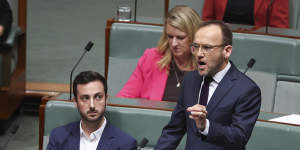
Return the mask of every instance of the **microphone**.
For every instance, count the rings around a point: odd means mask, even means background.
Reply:
[[[84,49],[85,49],[85,50],[78,61],[77,62],[73,68],[70,75],[70,86],[69,99],[71,102],[72,98],[72,76],[74,71],[82,59],[86,53],[86,52],[90,51],[94,44],[93,42],[89,41],[87,45],[86,45]]]
[[[256,62],[256,60],[252,58],[251,58],[248,63],[247,66],[247,67],[244,72],[245,75],[246,73],[248,70],[248,69],[253,67]]]
[[[268,28],[270,23],[269,18],[270,20],[271,9],[272,5],[274,1],[275,0],[271,0],[267,8],[266,17],[266,26],[265,33],[268,33]]]
[[[140,150],[146,146],[149,141],[148,139],[144,137],[140,143],[139,146],[138,150]]]
[[[134,20],[136,23],[137,20],[136,19],[137,7],[137,0],[135,0],[135,4],[134,15]]]

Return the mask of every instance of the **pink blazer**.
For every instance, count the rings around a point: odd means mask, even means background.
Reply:
[[[116,96],[118,97],[133,98],[144,98],[150,100],[154,100],[161,101],[164,94],[165,89],[168,76],[167,74],[167,70],[166,69],[160,70],[157,64],[158,61],[162,58],[162,54],[159,53],[157,48],[148,48],[150,49],[146,49],[143,55],[139,60],[137,65],[135,69],[127,82]]]

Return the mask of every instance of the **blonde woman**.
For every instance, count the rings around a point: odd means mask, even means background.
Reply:
[[[162,101],[160,100],[177,101],[178,98],[182,80],[185,72],[196,70],[197,63],[190,50],[190,45],[193,40],[193,36],[202,21],[196,11],[189,7],[185,6],[177,6],[169,11],[165,19],[164,30],[156,48],[152,48],[146,49],[143,56],[139,60],[137,66],[128,81],[117,95],[117,97],[136,98],[145,98],[143,99]]]

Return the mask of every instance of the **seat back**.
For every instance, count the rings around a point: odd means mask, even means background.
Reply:
[[[300,40],[280,37],[253,34],[239,33],[233,33],[233,51],[231,56],[231,60],[240,68],[246,68],[248,62],[251,57],[257,60],[252,70],[257,70],[267,72],[281,74],[293,73],[294,70],[295,56],[297,49],[300,44]]]
[[[275,99],[275,103],[273,112],[278,112],[286,114],[300,114],[300,91],[299,93],[300,85],[300,77],[298,76],[279,75],[277,79],[277,85]]]
[[[274,112],[286,113],[286,111],[281,112],[277,107],[279,105],[274,102],[278,102],[282,94],[285,93],[283,89],[294,88],[298,86],[290,86],[281,81],[278,78],[283,75],[293,76],[297,77],[300,76],[300,68],[298,64],[300,64],[300,53],[299,49],[300,43],[299,39],[288,38],[254,34],[240,33],[235,32],[233,35],[233,51],[230,58],[236,66],[243,71],[245,69],[250,58],[254,58],[256,61],[254,67],[246,74],[258,84],[262,92],[262,105],[261,110]],[[108,84],[110,85],[109,94],[114,95],[121,89],[128,79],[136,66],[138,59],[143,53],[145,48],[149,47],[153,47],[158,40],[163,27],[160,27],[152,25],[141,25],[125,23],[114,23],[111,31],[110,46],[111,44],[109,59]],[[122,40],[122,36],[132,37],[136,43],[130,42],[129,38]],[[287,110],[298,112],[297,110],[289,109],[287,107]],[[291,100],[291,102],[297,102],[296,98],[295,100]],[[296,80],[291,80],[289,82],[293,82]],[[291,105],[296,104],[298,103],[291,103]],[[123,50],[125,46],[127,50]],[[297,81],[294,85],[298,85]],[[115,43],[121,43],[119,44],[113,44]],[[126,42],[128,46],[126,47]]]
[[[110,41],[108,70],[108,74],[107,81],[109,86],[108,93],[110,95],[116,95],[118,91],[120,91],[123,86],[129,78],[136,66],[139,58],[143,55],[145,49],[147,48],[156,47],[164,27],[152,25],[139,24],[121,23],[113,23],[110,32]]]
[[[136,139],[139,143],[144,137],[148,138],[149,142],[147,145],[147,149],[152,149],[155,145],[158,139],[161,134],[162,128],[167,124],[170,119],[171,111],[166,111],[150,109],[132,108],[112,106],[107,106],[105,116],[108,121]],[[296,149],[300,147],[298,140],[300,137],[300,127],[292,125],[276,123],[265,121],[257,121],[255,125],[251,136],[246,148],[250,150],[255,150],[259,149],[268,150],[280,150],[288,148],[289,149]],[[75,106],[72,102],[60,101],[50,101],[46,104],[45,111],[44,138],[44,142],[43,147],[46,148],[48,141],[50,133],[53,129],[57,127],[80,119],[80,116]],[[177,149],[182,150],[185,148],[186,137],[184,137]]]
[[[246,147],[247,150],[282,150],[289,149],[294,150],[299,149],[300,145],[299,141],[300,137],[300,128],[299,126],[295,126],[276,123],[269,122],[257,121],[254,128],[251,136]]]
[[[261,95],[262,99],[261,104],[261,111],[272,112],[274,107],[274,101],[276,85],[276,73],[262,72],[264,71],[251,70],[251,69],[245,74],[248,76],[254,81],[255,81],[258,86],[260,87],[261,91]],[[244,71],[243,69],[242,71]]]
[[[170,119],[172,111],[153,110],[149,109],[133,108],[119,107],[111,106],[107,106],[106,109],[105,116],[110,123],[119,128],[136,139],[139,143],[145,136],[149,141],[146,147],[154,147],[157,141],[161,134],[162,128],[167,124]],[[46,104],[45,111],[45,123],[43,139],[44,139],[43,146],[45,150],[49,139],[50,132],[55,128],[67,124],[71,122],[80,120],[80,116],[75,106],[72,102],[60,101],[50,101]],[[184,137],[178,149],[184,149],[186,138]]]
[[[298,29],[299,24],[298,26],[298,24],[300,12],[299,13],[300,5],[300,1],[298,0],[289,0],[289,21],[290,27],[288,28],[294,29]]]
[[[298,0],[289,0],[289,21],[290,27],[288,28],[294,29],[298,29],[299,23],[298,24],[299,20],[300,10],[299,11],[300,7],[300,1]]]
[[[241,33],[233,33],[234,40],[233,41],[233,52],[231,56],[231,60],[243,71],[247,66],[247,64],[250,58],[254,58],[256,61],[254,67],[247,72],[247,75],[256,82],[261,89],[262,93],[262,103],[261,110],[264,111],[273,112],[275,103],[275,95],[282,89],[276,89],[278,80],[277,77],[282,74],[289,75],[299,75],[300,73],[297,69],[298,68],[296,64],[297,58],[296,56],[300,42],[299,40],[295,39],[262,35],[249,34]]]
[[[159,39],[161,35],[163,28],[162,26],[151,25],[141,24],[119,23],[113,23],[110,32],[110,44],[109,55],[110,57],[125,58],[139,58],[143,53],[146,48],[156,47]]]

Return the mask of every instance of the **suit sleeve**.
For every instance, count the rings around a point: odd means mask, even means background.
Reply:
[[[126,143],[126,148],[123,150],[137,150],[137,144],[136,140],[132,139],[134,140],[130,140],[130,141],[127,145]]]
[[[50,135],[49,141],[47,146],[46,150],[58,150],[58,147],[56,146],[58,146],[56,142],[56,138],[54,137],[56,137],[56,133],[55,130],[53,130]]]
[[[179,99],[175,108],[173,112],[172,113],[171,118],[168,124],[163,128],[162,133],[156,145],[155,150],[171,150],[176,149],[182,138],[186,132],[186,109],[183,104],[184,96],[183,92],[184,86],[184,84],[183,84],[180,95]]]
[[[141,94],[141,92],[144,82],[144,78],[143,67],[146,60],[148,56],[145,51],[143,56],[140,58],[136,67],[129,79],[123,87],[116,96],[118,97],[133,98],[139,98]]]
[[[261,95],[260,90],[257,86],[253,86],[247,90],[240,95],[232,114],[232,123],[226,126],[225,126],[220,123],[215,122],[210,120],[209,132],[206,138],[207,142],[214,143],[218,143],[222,145],[226,145],[232,149],[243,149],[250,137],[254,126],[256,121],[259,114],[261,99]]]
[[[273,6],[270,15],[270,26],[282,28],[289,28],[289,0],[274,0]]]

